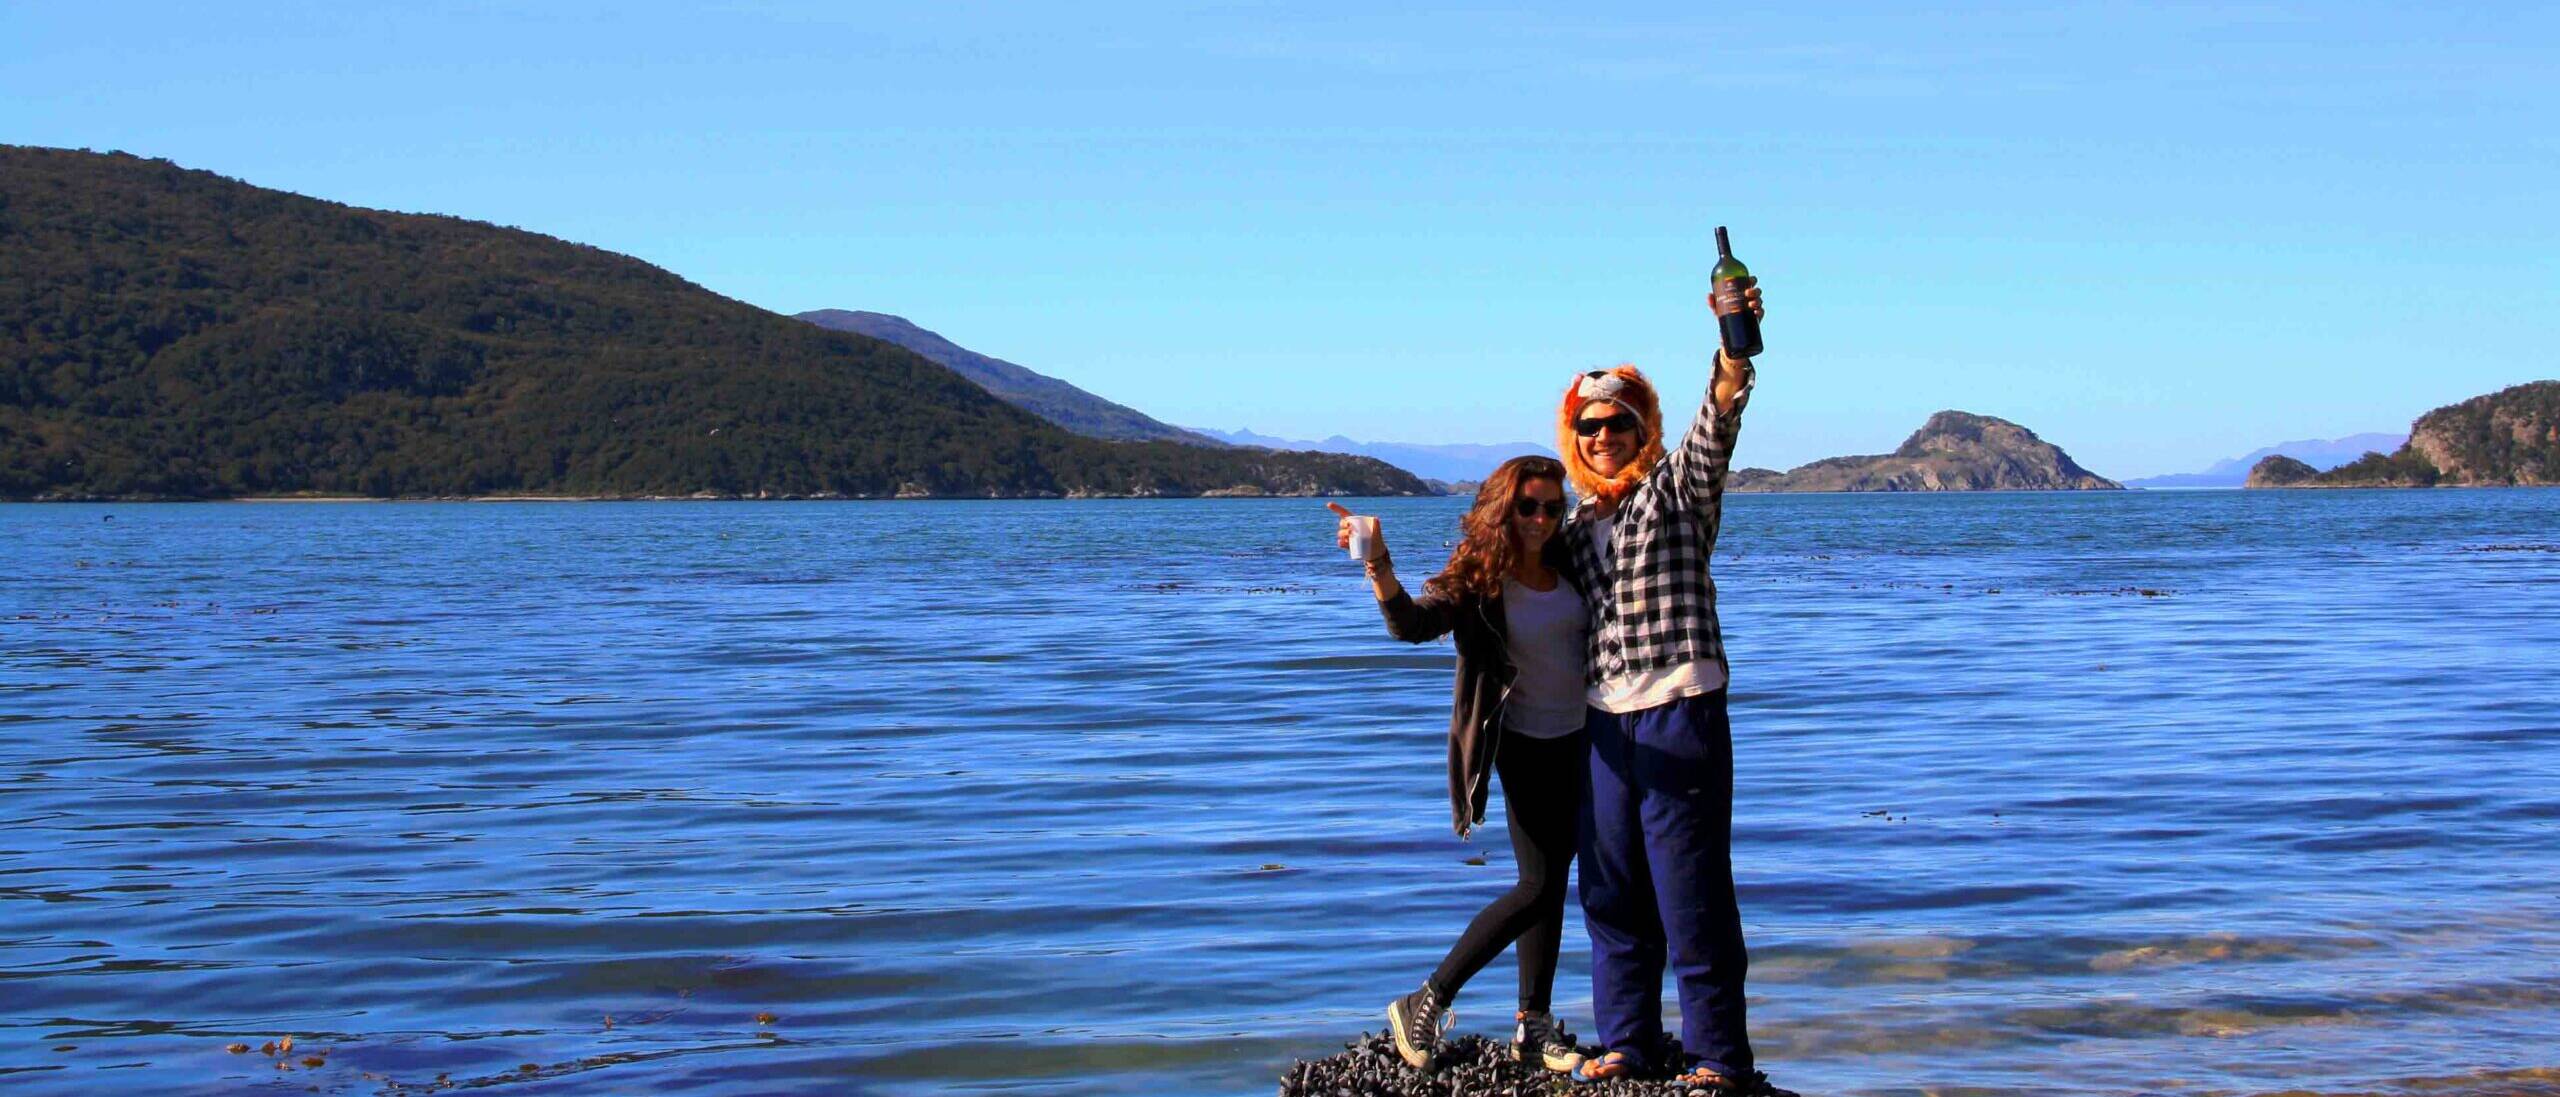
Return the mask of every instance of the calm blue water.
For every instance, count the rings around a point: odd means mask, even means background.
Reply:
[[[1334,1051],[1418,979],[1509,870],[1499,821],[1468,843],[1448,834],[1442,772],[1448,649],[1393,644],[1315,501],[1038,503],[16,506],[0,521],[0,1087],[12,1092],[391,1092],[442,1079],[531,1093],[1269,1093],[1290,1059]],[[1736,673],[1737,861],[1764,1066],[1815,1094],[2514,1093],[2560,1083],[2560,490],[1736,497],[1718,570]],[[1454,528],[1455,499],[1375,504],[1416,581]],[[1458,1000],[1460,1029],[1492,1032],[1508,1020],[1507,959]],[[1558,1009],[1587,1033],[1589,984],[1572,923]],[[290,1033],[292,1057],[254,1050]]]

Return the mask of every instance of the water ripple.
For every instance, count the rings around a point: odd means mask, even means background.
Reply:
[[[1450,834],[1443,781],[1450,647],[1393,643],[1315,503],[1227,500],[1084,503],[21,507],[0,509],[13,561],[0,590],[0,1073],[9,1092],[304,1090],[371,1094],[436,1083],[545,1092],[1264,1093],[1290,1058],[1329,1052],[1414,982],[1509,871],[1500,814],[1468,841]],[[1754,1033],[1782,1081],[1840,1094],[2507,1094],[2560,1086],[2547,1049],[2559,1045],[2560,728],[2545,667],[2560,664],[2560,492],[2510,491],[1735,498],[1718,575],[1735,666],[1736,866],[1754,957]],[[1375,503],[1404,556],[1437,559],[1458,501]],[[1510,978],[1491,973],[1458,1003],[1465,1028],[1500,1027]],[[1558,1008],[1587,1022],[1587,965],[1572,923]]]

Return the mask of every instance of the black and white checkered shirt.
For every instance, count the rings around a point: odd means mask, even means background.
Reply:
[[[1606,560],[1602,556],[1593,530],[1597,517],[1588,499],[1581,502],[1565,527],[1568,555],[1582,589],[1599,593],[1590,598],[1588,681],[1596,684],[1706,660],[1727,669],[1708,562],[1720,530],[1722,498],[1739,421],[1757,375],[1746,361],[1743,387],[1728,413],[1716,414],[1712,384],[1686,436],[1618,506]]]

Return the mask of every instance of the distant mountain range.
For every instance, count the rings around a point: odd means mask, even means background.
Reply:
[[[2151,489],[2174,488],[2218,488],[2243,486],[2253,468],[2270,457],[2281,456],[2297,461],[2316,471],[2327,470],[2353,461],[2370,452],[2391,453],[2407,442],[2407,434],[2363,433],[2335,439],[2290,441],[2217,462],[2202,472],[2162,475],[2125,481],[2126,487]]]
[[[1728,483],[1735,492],[1840,492],[2025,490],[2114,490],[2123,486],[2083,469],[2057,446],[2039,439],[2031,430],[2002,419],[1951,410],[1938,412],[1891,454],[1827,458],[1782,473],[1761,467],[1735,470]]]
[[[1076,435],[1000,400],[950,369],[885,340],[830,331],[713,293],[641,260],[525,231],[454,218],[359,209],[122,154],[0,145],[0,499],[220,498],[244,495],[722,497],[982,497],[1423,494],[1430,488],[1407,472],[1355,455],[1271,452],[1160,441],[1110,443]]]
[[[1125,441],[1172,441],[1198,445],[1217,443],[1018,364],[977,353],[895,315],[857,310],[823,309],[796,314],[798,318],[831,330],[855,333],[893,343],[965,376],[998,398],[1078,434],[1101,439]]]
[[[2248,488],[2302,487],[2560,486],[2560,379],[2525,383],[2430,411],[2414,421],[2406,443],[2389,453],[2374,452],[2325,472],[2281,454],[2264,458],[2250,471]]]
[[[1529,442],[1506,444],[1451,444],[1437,445],[1388,442],[1361,442],[1337,435],[1318,441],[1293,440],[1254,433],[1249,430],[1225,431],[1195,427],[1188,430],[1229,444],[1280,450],[1313,451],[1373,457],[1426,478],[1447,482],[1478,481],[1507,459],[1530,454],[1557,456],[1551,447]]]

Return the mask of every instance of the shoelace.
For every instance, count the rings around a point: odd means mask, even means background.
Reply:
[[[1520,1023],[1528,1038],[1525,1042],[1543,1048],[1553,1047],[1574,1048],[1576,1044],[1574,1037],[1551,1013],[1526,1014],[1521,1018]]]
[[[1426,984],[1422,991],[1422,1010],[1425,1016],[1434,1017],[1433,1032],[1435,1040],[1445,1038],[1454,1025],[1454,1010],[1439,1001],[1436,989]]]

